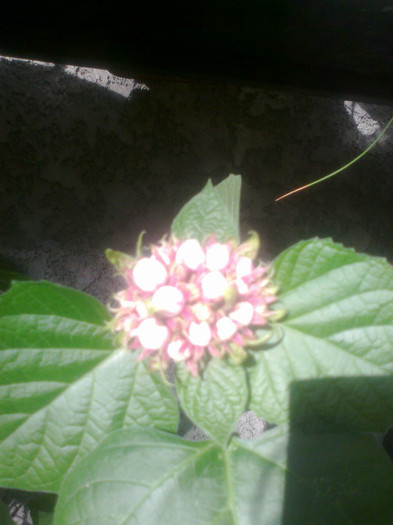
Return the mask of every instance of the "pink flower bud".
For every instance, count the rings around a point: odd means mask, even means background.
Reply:
[[[214,271],[208,273],[204,275],[201,281],[202,293],[205,299],[215,300],[218,299],[222,299],[226,290],[228,287],[228,283],[223,274],[219,271]]]
[[[147,318],[140,323],[136,331],[136,334],[139,340],[141,345],[144,349],[153,350],[158,350],[163,346],[167,339],[169,335],[169,331],[167,327],[158,323],[155,318]]]
[[[222,341],[228,340],[233,337],[237,329],[237,327],[234,321],[228,317],[223,317],[217,321],[216,326],[217,334],[218,338]]]
[[[153,257],[148,258],[141,258],[136,264],[133,270],[133,279],[137,287],[141,290],[147,292],[153,292],[157,287],[165,282],[167,278],[167,271],[164,265],[158,261]]]
[[[193,345],[197,346],[204,347],[208,345],[211,339],[211,331],[210,327],[208,323],[204,321],[200,323],[192,322],[190,324],[188,333],[190,341]]]
[[[184,264],[188,269],[192,270],[196,270],[200,265],[204,263],[205,259],[205,255],[203,250],[198,240],[194,239],[189,239],[182,243],[178,249],[176,255],[176,262],[179,264]]]
[[[207,247],[206,254],[206,266],[208,270],[212,271],[225,269],[229,263],[230,255],[229,249],[227,245],[218,243],[215,243]]]
[[[179,289],[172,286],[162,286],[156,290],[152,298],[152,306],[160,312],[169,316],[173,316],[177,315],[182,311],[184,304],[184,298],[182,293]]]
[[[238,323],[243,326],[248,326],[251,322],[254,316],[254,308],[251,303],[247,302],[241,302],[236,305],[235,310],[228,315],[234,321]]]

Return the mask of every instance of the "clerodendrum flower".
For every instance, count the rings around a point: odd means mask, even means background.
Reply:
[[[134,258],[108,249],[107,254],[110,261],[115,264],[126,283],[126,288],[115,295],[117,306],[111,310],[116,314],[110,325],[114,331],[120,333],[122,345],[130,349],[141,349],[139,359],[149,358],[151,366],[165,370],[170,361],[179,362],[183,361],[193,375],[197,375],[203,364],[209,356],[222,357],[229,355],[234,362],[241,363],[247,356],[246,347],[259,343],[254,329],[262,326],[268,328],[272,319],[277,318],[278,312],[269,307],[276,299],[276,290],[271,281],[269,268],[261,263],[254,263],[259,245],[258,235],[253,233],[248,241],[237,247],[233,241],[218,243],[213,235],[202,245],[197,239],[179,240],[173,237],[161,241],[159,245],[151,246],[149,256]]]

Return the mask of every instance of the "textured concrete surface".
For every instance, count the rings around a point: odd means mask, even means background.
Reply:
[[[188,199],[201,189],[209,177],[218,182],[230,173],[243,175],[242,230],[257,229],[262,237],[262,254],[267,260],[300,239],[317,235],[327,236],[363,251],[393,259],[392,231],[393,213],[393,177],[392,134],[390,130],[378,146],[358,164],[332,181],[278,203],[273,200],[281,194],[336,169],[358,155],[374,138],[393,113],[393,109],[302,93],[265,90],[239,86],[152,81],[146,83],[114,78],[104,72],[1,59],[0,64],[0,252],[15,261],[35,279],[45,278],[84,290],[106,301],[114,289],[112,271],[103,254],[106,247],[132,252],[139,232],[146,228],[148,240],[156,240],[169,229],[171,219]]]

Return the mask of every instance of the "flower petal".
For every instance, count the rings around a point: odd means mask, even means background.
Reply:
[[[190,357],[191,354],[190,349],[185,346],[185,341],[180,339],[176,339],[178,340],[173,341],[169,344],[167,348],[167,352],[170,358],[177,362],[183,361]]]
[[[205,254],[198,240],[194,239],[188,239],[180,245],[177,251],[176,256],[176,262],[179,264],[184,264],[188,269],[192,270],[196,270],[205,260]]]
[[[241,302],[237,304],[235,308],[229,315],[230,318],[241,325],[246,326],[250,324],[254,316],[254,308],[252,304],[248,302]]]
[[[165,282],[167,278],[167,271],[164,265],[158,261],[153,257],[148,258],[141,258],[136,264],[133,270],[133,278],[134,282],[139,289],[146,292],[152,292],[161,284]]]
[[[211,333],[211,329],[208,323],[204,321],[200,323],[192,322],[190,324],[188,332],[189,338],[191,343],[196,346],[204,347],[208,345],[211,339],[212,334]]]
[[[156,290],[152,298],[152,306],[160,312],[167,315],[172,316],[178,315],[182,310],[185,302],[184,297],[181,291],[177,288],[173,286],[162,286]]]
[[[240,279],[244,277],[246,277],[252,273],[253,269],[253,263],[252,261],[249,257],[243,256],[241,257],[240,257],[236,265],[236,275],[238,279]]]
[[[205,299],[215,300],[223,298],[225,292],[228,287],[228,283],[226,279],[223,274],[219,271],[213,271],[204,275],[201,280],[202,293]]]
[[[167,327],[158,323],[156,319],[152,318],[147,318],[140,323],[136,331],[136,334],[141,344],[144,349],[153,350],[158,350],[163,346],[167,339],[169,335],[169,331]]]
[[[230,256],[230,252],[228,246],[224,244],[219,243],[215,243],[207,247],[206,254],[206,266],[208,270],[213,271],[218,270],[222,270],[226,268],[229,262]]]
[[[219,319],[216,324],[217,336],[221,341],[225,341],[231,339],[236,332],[237,326],[233,320],[228,317],[224,317]]]

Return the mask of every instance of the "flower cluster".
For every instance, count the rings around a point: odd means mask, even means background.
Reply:
[[[151,247],[148,257],[131,258],[109,250],[107,254],[110,261],[115,263],[128,286],[114,296],[118,306],[113,309],[115,316],[111,324],[114,331],[122,334],[122,344],[129,349],[141,349],[140,359],[149,358],[151,366],[165,370],[170,360],[177,362],[184,361],[191,373],[197,375],[203,361],[210,356],[219,357],[229,354],[234,362],[242,362],[247,355],[245,347],[259,342],[252,328],[267,326],[272,317],[278,313],[268,308],[276,299],[275,290],[268,275],[268,268],[261,264],[253,264],[260,243],[257,236],[253,233],[248,242],[237,246],[231,241],[219,244],[213,235],[202,245],[195,239],[181,240],[171,238]]]

